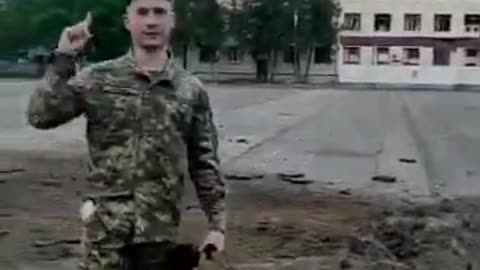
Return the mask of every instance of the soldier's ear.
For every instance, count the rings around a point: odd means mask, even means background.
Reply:
[[[127,12],[126,14],[125,12],[122,16],[123,25],[125,30],[129,30],[129,20]]]

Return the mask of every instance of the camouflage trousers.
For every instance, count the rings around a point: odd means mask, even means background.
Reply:
[[[170,242],[158,243],[154,243],[155,247],[152,252],[152,248],[132,243],[134,233],[135,211],[133,199],[127,196],[116,196],[118,197],[99,198],[89,199],[85,200],[81,208],[80,213],[82,221],[82,235],[81,239],[82,251],[79,268],[82,270],[137,270],[132,264],[132,254],[143,254],[152,253],[150,257],[144,256],[147,260],[154,260],[156,266],[152,268],[141,267],[142,270],[156,269],[160,270],[181,269],[194,269],[182,263],[181,266],[175,265],[182,261],[182,255],[178,252],[174,252],[179,245]],[[181,257],[172,263],[172,257]],[[184,256],[189,257],[192,253],[187,252]],[[138,250],[137,246],[145,250],[145,251]]]

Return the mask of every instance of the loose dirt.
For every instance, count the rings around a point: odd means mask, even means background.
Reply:
[[[282,181],[275,174],[250,179],[229,179],[227,253],[222,263],[210,268],[265,269],[429,269],[467,270],[480,268],[480,217],[477,213],[480,203],[479,198],[445,199],[422,204],[396,200],[392,198],[373,198],[350,191],[342,193],[327,187],[321,193],[312,193],[302,186]],[[0,269],[17,269],[16,265],[23,262],[33,264],[47,261],[55,262],[78,256],[78,241],[79,231],[78,208],[83,194],[87,191],[83,180],[86,172],[86,158],[79,154],[65,155],[46,153],[4,151],[0,156]],[[184,215],[179,241],[200,243],[206,232],[205,218],[197,205],[192,186],[187,184]]]

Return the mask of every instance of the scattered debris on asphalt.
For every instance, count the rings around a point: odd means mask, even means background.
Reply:
[[[12,217],[13,215],[10,213],[0,213],[0,218]]]
[[[269,222],[263,221],[265,222],[257,222],[256,230],[259,231],[267,231],[271,226]]]
[[[305,177],[305,174],[303,173],[292,171],[286,171],[278,174],[279,177],[282,178],[301,178]]]
[[[341,190],[340,189],[339,194],[344,195],[351,195],[352,194],[350,190],[348,189],[344,189],[346,190]]]
[[[45,180],[39,181],[40,185],[47,187],[62,187],[63,184],[61,180],[51,179],[47,179]]]
[[[349,258],[345,258],[340,261],[340,268],[343,269],[351,269],[353,266]]]
[[[329,236],[325,236],[321,238],[320,241],[324,243],[327,243],[332,241],[331,237]]]
[[[4,179],[0,179],[0,184],[5,184],[7,181]]]
[[[289,183],[293,184],[304,185],[311,184],[315,182],[314,180],[305,178],[305,174],[303,173],[292,171],[288,171],[284,172],[278,173],[278,177],[282,180]]]
[[[25,169],[21,168],[17,168],[13,169],[0,169],[0,174],[13,174],[18,173],[25,172]]]
[[[240,137],[238,138],[237,138],[234,140],[238,143],[244,144],[248,144],[250,143],[248,139]]]
[[[231,172],[225,174],[225,178],[229,180],[244,181],[255,180],[264,178],[264,175],[259,173],[247,172]]]
[[[397,182],[397,178],[393,176],[381,175],[377,175],[379,176],[374,176],[372,179],[373,181],[387,183],[393,183]]]
[[[454,253],[455,254],[462,257],[466,257],[467,256],[467,252],[459,243],[457,239],[452,239],[450,243],[450,246],[452,250]]]
[[[59,240],[35,240],[32,244],[34,247],[39,248],[53,246],[66,244],[71,245],[76,245],[81,243],[80,239],[61,239]]]
[[[7,230],[0,230],[0,239],[10,234],[11,232]]]
[[[400,158],[399,161],[400,162],[402,163],[415,164],[418,162],[416,161],[418,160],[414,159]]]
[[[282,178],[282,180],[292,184],[302,185],[306,185],[314,183],[315,181],[310,179],[300,178],[292,178],[284,177],[286,178]]]

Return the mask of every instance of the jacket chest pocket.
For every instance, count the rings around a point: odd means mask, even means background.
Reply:
[[[140,98],[139,92],[131,89],[118,87],[118,86],[107,85],[100,90],[92,94],[89,103],[89,119],[93,125],[102,127],[109,133],[122,131],[126,129],[131,129],[132,124],[137,123],[137,116],[136,111],[138,106],[137,104]]]
[[[182,134],[188,132],[192,117],[192,112],[191,103],[187,100],[177,98],[160,94],[153,94],[147,98],[148,105],[145,109],[149,111],[146,114],[146,118],[151,118],[151,120],[147,121],[157,125],[160,128],[150,127],[149,130],[153,132],[157,132],[169,127],[174,128]]]

